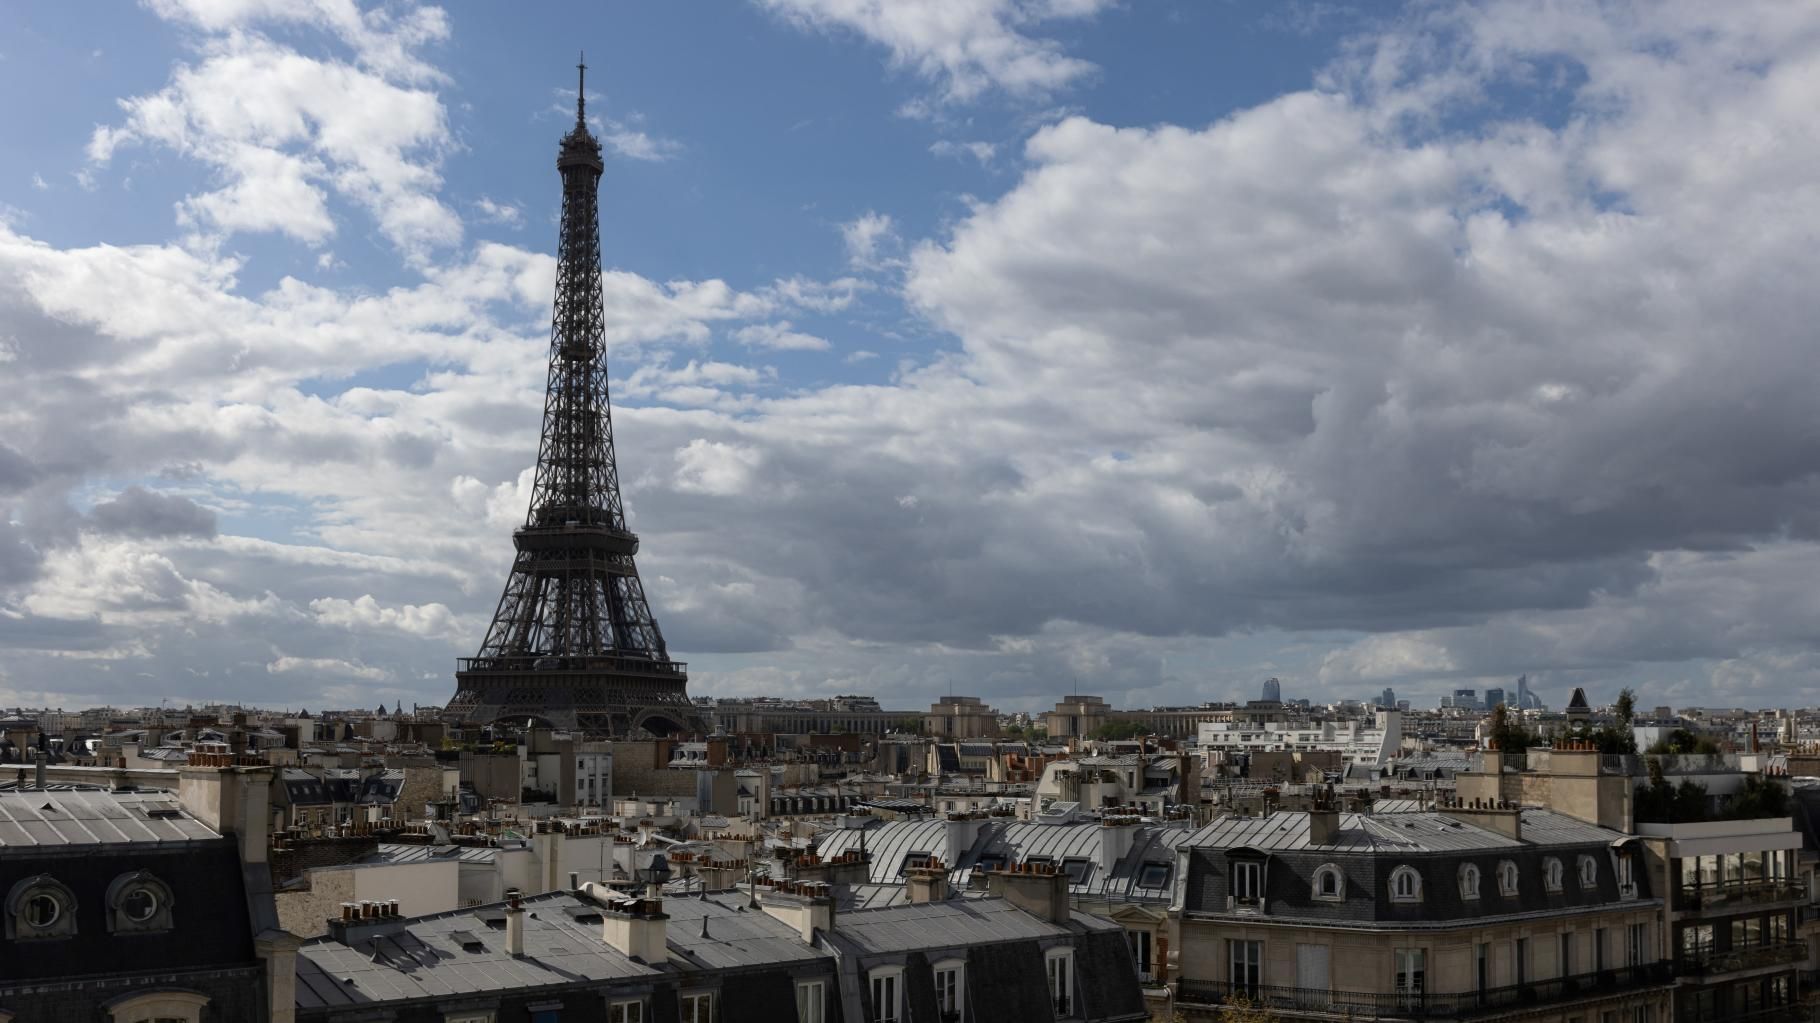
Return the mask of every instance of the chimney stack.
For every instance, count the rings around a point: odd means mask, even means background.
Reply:
[[[910,902],[914,904],[940,902],[949,897],[949,881],[947,867],[938,860],[932,860],[926,866],[909,868],[906,872],[906,884]]]
[[[1002,871],[988,873],[988,895],[1002,897],[1013,904],[1049,922],[1066,925],[1070,917],[1069,876],[1053,866],[1038,864],[1013,865]]]
[[[40,791],[47,789],[47,777],[48,755],[45,751],[39,750],[35,756],[35,765],[34,778],[36,788]]]
[[[656,965],[667,961],[667,915],[663,911],[662,898],[644,897],[620,901],[615,905],[602,908],[602,940],[624,955],[649,965]]]
[[[508,905],[506,911],[506,944],[508,954],[514,957],[523,957],[525,948],[524,920],[525,912],[520,891],[514,888],[507,891]]]

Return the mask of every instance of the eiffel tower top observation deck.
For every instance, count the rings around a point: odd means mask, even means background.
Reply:
[[[599,140],[589,130],[585,114],[585,69],[582,63],[575,126],[562,138],[557,162],[563,196],[548,378],[534,486],[525,523],[513,533],[517,557],[478,655],[460,661],[456,693],[443,714],[448,721],[469,724],[527,720],[595,735],[620,736],[643,731],[659,734],[706,730],[686,693],[686,665],[670,659],[661,632],[651,612],[634,561],[640,542],[627,526],[617,475],[605,353],[597,191],[604,168]]]

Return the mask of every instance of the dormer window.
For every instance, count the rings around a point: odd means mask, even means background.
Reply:
[[[1549,892],[1562,892],[1564,869],[1562,863],[1558,858],[1550,857],[1545,862],[1544,870],[1546,887]]]
[[[1317,900],[1338,902],[1344,898],[1344,876],[1335,864],[1325,864],[1315,872],[1313,891]]]
[[[1479,898],[1481,878],[1479,868],[1472,864],[1465,864],[1460,868],[1459,877],[1460,892],[1462,899],[1475,900]]]
[[[1579,881],[1581,889],[1589,889],[1596,888],[1598,883],[1598,869],[1596,859],[1590,855],[1583,854],[1578,857]]]
[[[146,870],[118,876],[110,885],[107,894],[110,933],[121,934],[162,932],[172,929],[173,896],[169,886]]]
[[[65,885],[48,875],[41,874],[21,880],[12,887],[5,904],[5,935],[7,939],[26,940],[40,940],[70,937],[76,934],[76,901],[74,895]]]
[[[1421,898],[1421,880],[1419,874],[1412,868],[1406,865],[1400,865],[1391,874],[1391,894],[1393,902],[1419,902]]]
[[[1498,874],[1500,893],[1506,897],[1514,897],[1518,894],[1519,886],[1519,878],[1518,869],[1515,863],[1506,859],[1498,864]]]

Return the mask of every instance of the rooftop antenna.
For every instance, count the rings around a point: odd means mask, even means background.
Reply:
[[[585,51],[581,51],[578,61],[578,85],[577,124],[578,128],[585,128],[585,72],[587,68],[585,61]]]

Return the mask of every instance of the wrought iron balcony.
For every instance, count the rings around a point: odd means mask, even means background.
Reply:
[[[1815,1013],[1812,1008],[1791,1004],[1720,1016],[1703,1016],[1696,1013],[1677,1014],[1676,1023],[1815,1023]]]
[[[1182,979],[1178,982],[1177,999],[1184,1004],[1214,1006],[1241,998],[1278,1013],[1330,1014],[1362,1019],[1464,1019],[1671,983],[1673,975],[1667,962],[1635,966],[1476,991],[1444,993],[1410,992],[1361,992]]]
[[[1678,910],[1724,910],[1753,907],[1771,903],[1804,901],[1808,895],[1804,882],[1787,879],[1765,879],[1682,886],[1678,891],[1676,901]]]
[[[1797,941],[1766,943],[1723,950],[1714,950],[1684,955],[1675,963],[1676,973],[1686,976],[1708,976],[1773,966],[1790,965],[1801,962],[1807,955],[1807,944]]]

